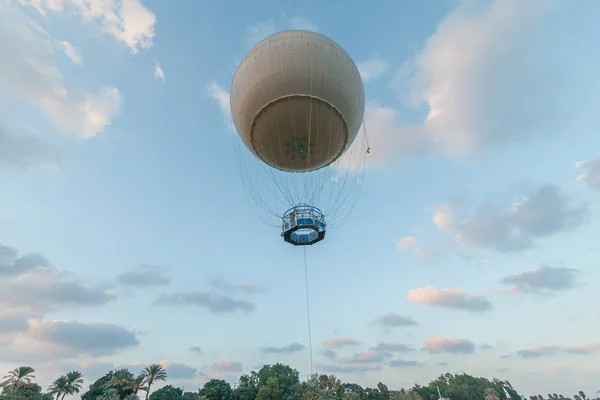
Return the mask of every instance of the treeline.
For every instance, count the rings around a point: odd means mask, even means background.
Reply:
[[[355,383],[345,383],[333,375],[314,375],[305,381],[300,381],[299,372],[291,367],[283,364],[265,365],[259,370],[242,375],[233,387],[225,380],[211,379],[195,392],[187,391],[169,384],[153,391],[158,382],[167,382],[167,371],[159,364],[154,364],[145,368],[140,374],[136,375],[127,369],[119,369],[109,372],[90,385],[87,391],[83,392],[83,375],[78,371],[72,371],[56,379],[45,391],[35,382],[34,369],[28,366],[18,367],[8,373],[3,379],[0,400],[62,400],[67,396],[81,395],[81,400],[181,400],[438,400],[441,394],[442,400],[506,400],[508,395],[513,400],[521,400],[521,395],[515,391],[510,382],[497,379],[490,380],[465,374],[444,374],[424,386],[416,384],[412,388],[395,390],[380,382],[376,387],[363,387]],[[541,395],[530,396],[530,400],[596,400],[600,399],[588,399],[582,391],[571,398],[549,393],[546,399]]]

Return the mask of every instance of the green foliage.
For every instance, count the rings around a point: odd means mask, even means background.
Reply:
[[[152,364],[136,377],[127,368],[111,371],[91,384],[86,392],[81,396],[81,400],[139,400],[138,393],[146,390],[146,400],[406,400],[456,400],[506,400],[505,389],[513,400],[518,400],[521,396],[514,390],[509,382],[496,379],[490,380],[465,374],[444,374],[432,381],[426,386],[415,385],[409,389],[391,390],[381,381],[373,388],[368,387],[364,388],[354,383],[343,383],[334,375],[314,374],[307,381],[300,383],[298,371],[284,364],[265,365],[258,372],[254,371],[241,376],[234,391],[228,382],[220,379],[211,379],[197,392],[185,392],[181,389],[168,385],[150,394],[150,388],[153,383],[166,380],[167,374],[160,364]],[[57,378],[49,387],[45,394],[40,386],[32,382],[34,369],[26,366],[16,368],[8,372],[1,385],[0,400],[64,400],[65,396],[79,393],[83,383],[83,375],[77,371],[72,371]],[[580,391],[572,396],[572,400],[600,400],[600,398],[588,398],[584,392]],[[547,395],[547,400],[571,400],[571,398],[554,393]],[[539,394],[530,396],[530,400],[546,400]]]
[[[38,384],[34,383],[26,383],[22,382],[16,386],[7,386],[3,388],[2,394],[0,394],[0,400],[53,400],[52,395],[48,394],[42,392],[42,388]]]
[[[249,374],[245,374],[240,377],[238,384],[234,393],[234,400],[253,400],[257,397],[259,389],[259,377],[257,371],[253,371]]]
[[[273,378],[277,381],[278,387],[278,394],[277,398],[280,400],[289,400],[298,399],[300,395],[300,387],[299,372],[291,367],[283,364],[278,363],[274,365],[266,365],[262,367],[258,373],[258,385],[259,391],[262,386],[267,385],[269,378]]]
[[[183,394],[184,400],[199,400],[200,395],[198,394],[200,393],[192,392],[184,392]]]
[[[14,369],[8,372],[8,374],[3,377],[3,381],[0,386],[3,388],[16,388],[22,385],[29,384],[33,378],[36,377],[32,374],[36,371],[32,367],[28,366],[22,366]]]
[[[501,381],[497,379],[491,381],[485,378],[479,377],[475,377],[465,374],[452,374],[446,373],[430,383],[427,390],[420,389],[418,392],[424,400],[433,400],[438,398],[437,391],[438,387],[443,397],[455,400],[480,400],[485,397],[487,400],[506,400],[503,387],[505,387],[513,399],[519,399],[520,395],[513,389],[511,384],[507,381]],[[486,389],[492,389],[496,395],[495,399],[488,399],[485,396]]]
[[[165,381],[167,378],[167,374],[165,369],[159,364],[153,364],[148,366],[144,369],[140,375],[142,379],[145,384],[146,396],[146,400],[147,400],[150,393],[151,388],[154,383],[160,381]]]
[[[183,389],[177,388],[170,385],[167,385],[153,392],[149,397],[150,400],[184,400]]]
[[[98,397],[102,396],[105,390],[107,382],[109,382],[111,379],[113,371],[109,371],[106,375],[98,379],[93,383],[89,387],[88,391],[81,396],[81,400],[97,400]]]
[[[209,400],[231,400],[233,397],[233,391],[230,384],[224,380],[216,379],[212,379],[207,382],[199,392],[201,396],[205,396]]]
[[[422,400],[422,397],[416,392],[412,390],[408,390],[403,389],[399,390],[393,390],[389,392],[389,399],[392,400]]]
[[[278,380],[274,377],[269,377],[264,385],[260,387],[259,392],[258,390],[257,400],[277,400],[278,398],[279,389]]]
[[[486,388],[484,391],[484,399],[487,400],[499,400],[499,396],[495,389],[493,388]]]

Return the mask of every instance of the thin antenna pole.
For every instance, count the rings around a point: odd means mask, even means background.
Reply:
[[[310,365],[311,377],[313,374],[313,364],[312,343],[311,328],[310,307],[308,285],[307,263],[306,256],[306,246],[303,246],[304,262],[305,281],[306,295],[307,318],[308,326],[309,351],[310,355]]]

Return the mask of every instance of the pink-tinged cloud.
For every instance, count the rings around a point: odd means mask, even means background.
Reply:
[[[383,362],[387,359],[391,358],[393,355],[391,352],[375,350],[371,349],[364,352],[358,353],[352,357],[346,360],[349,363],[365,364],[374,363],[379,363]]]
[[[440,231],[446,231],[451,230],[454,226],[454,218],[452,212],[452,206],[447,203],[440,205],[436,207],[435,212],[433,218],[434,223]]]
[[[460,354],[464,354],[473,353],[475,350],[475,344],[468,340],[459,338],[443,337],[431,337],[424,340],[422,351],[425,351],[431,354],[443,353]]]
[[[359,342],[351,338],[346,337],[344,338],[332,338],[325,340],[322,344],[323,347],[330,349],[338,349],[349,346],[354,346],[360,344]]]
[[[465,292],[461,288],[445,289],[438,289],[433,286],[426,286],[428,287],[415,289],[408,291],[408,301],[412,304],[464,310],[478,312],[485,312],[493,309],[491,304],[484,296],[467,296]]]
[[[400,239],[397,243],[397,247],[398,251],[403,252],[410,252],[419,258],[429,260],[437,259],[440,255],[440,251],[434,247],[423,247],[415,236],[409,236]]]
[[[535,358],[560,354],[591,354],[600,351],[600,342],[595,342],[577,346],[539,346],[531,348],[527,348],[517,351],[517,355],[522,358]]]

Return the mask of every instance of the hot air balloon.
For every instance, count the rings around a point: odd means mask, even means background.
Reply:
[[[346,220],[356,202],[361,187],[368,145],[363,120],[365,105],[364,86],[358,69],[348,54],[337,43],[325,36],[311,31],[291,30],[273,34],[256,44],[240,62],[233,79],[230,94],[231,115],[240,139],[236,148],[236,158],[244,187],[259,217],[266,223],[280,227],[285,241],[298,246],[312,245],[324,239],[327,227],[338,226]]]

